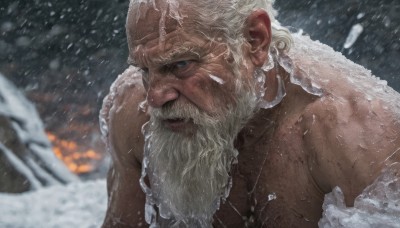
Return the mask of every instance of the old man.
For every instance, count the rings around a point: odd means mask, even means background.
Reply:
[[[343,190],[347,206],[351,206],[356,196],[377,178],[385,168],[400,160],[400,95],[372,76],[368,71],[346,59],[326,46],[299,35],[291,35],[274,19],[273,0],[152,0],[131,0],[126,23],[130,67],[116,80],[104,102],[100,118],[103,133],[113,160],[108,179],[109,206],[103,227],[141,227],[150,225],[154,227],[316,227],[321,216],[324,196],[337,185]]]

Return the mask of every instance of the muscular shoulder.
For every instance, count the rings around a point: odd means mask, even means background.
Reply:
[[[364,93],[339,88],[347,91],[342,91],[343,96],[328,94],[306,107],[303,117],[303,130],[305,147],[310,153],[310,166],[314,168],[314,174],[323,188],[327,191],[338,185],[343,189],[349,203],[368,185],[380,174],[381,170],[391,163],[400,161],[400,151],[396,152],[400,147],[400,121],[399,114],[394,111],[387,102],[378,98],[367,99]]]
[[[145,91],[142,84],[140,72],[135,67],[128,67],[116,80],[111,87],[109,93],[104,100],[102,109],[100,113],[100,120],[102,132],[107,145],[107,148],[112,156],[114,163],[129,163],[126,165],[136,165],[137,161],[141,161],[144,141],[141,131],[142,126],[148,119],[147,113],[140,108],[140,104],[145,100]]]
[[[304,148],[309,156],[309,168],[322,189],[327,192],[337,185],[343,189],[348,202],[352,202],[353,198],[357,195],[379,175],[382,169],[394,162],[400,161],[400,95],[364,68],[352,62],[329,47],[301,36],[295,36],[295,48],[290,53],[297,73],[293,77],[299,77],[301,82],[307,82],[303,86],[313,86],[321,90],[322,96],[306,106],[302,112],[302,126]]]

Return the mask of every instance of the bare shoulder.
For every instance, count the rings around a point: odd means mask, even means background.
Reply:
[[[351,204],[356,196],[378,176],[384,168],[395,162],[400,162],[400,94],[387,86],[385,82],[374,76],[366,69],[345,58],[341,53],[335,52],[332,48],[303,36],[295,36],[295,45],[289,54],[294,64],[298,78],[307,79],[312,85],[321,89],[322,96],[306,106],[303,111],[301,124],[303,135],[304,149],[309,157],[309,169],[322,191],[329,192],[335,186],[341,187],[345,195],[347,204]]]
[[[114,163],[123,163],[124,168],[134,165],[142,159],[144,140],[141,130],[143,124],[148,121],[148,116],[140,107],[141,103],[145,100],[145,91],[142,84],[140,72],[134,67],[129,67],[117,78],[111,87],[109,93],[104,100],[102,109],[100,112],[100,119],[102,131],[106,141],[108,149],[112,156]]]
[[[368,91],[360,91],[346,81],[336,81],[335,86],[336,92],[328,92],[311,104],[307,106],[304,112],[302,124],[305,149],[310,153],[309,165],[313,175],[322,189],[328,191],[337,186],[341,187],[344,192],[347,204],[351,204],[356,196],[378,176],[384,168],[393,163],[400,161],[400,113],[392,99],[396,99],[400,103],[398,94],[386,99],[378,94]]]
[[[142,126],[148,119],[147,114],[139,108],[140,103],[145,100],[145,92],[142,85],[140,72],[135,67],[130,67],[118,77],[111,87],[110,92],[103,101],[103,106],[100,113],[100,122],[102,133],[112,158],[112,164],[109,171],[107,179],[108,197],[108,207],[102,228],[112,227],[138,227],[144,224],[144,210],[145,197],[139,185],[140,172],[144,141],[141,131]]]

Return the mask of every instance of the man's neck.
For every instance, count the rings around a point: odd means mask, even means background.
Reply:
[[[235,147],[239,150],[242,148],[246,148],[250,147],[271,130],[275,124],[278,116],[276,112],[279,108],[280,104],[276,106],[269,109],[259,108],[239,133],[236,139],[235,143]],[[265,73],[266,80],[265,85],[265,94],[263,99],[269,102],[273,101],[278,96],[279,90],[279,80],[277,76],[280,76],[285,87],[289,81],[289,75],[284,69],[279,66],[278,68],[274,68],[271,70]]]

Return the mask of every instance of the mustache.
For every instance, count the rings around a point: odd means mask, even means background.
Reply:
[[[193,119],[199,116],[205,114],[198,107],[194,105],[189,103],[184,103],[179,101],[175,101],[165,104],[163,107],[159,108],[155,108],[151,110],[151,115],[157,119]]]
[[[201,126],[215,127],[219,124],[221,124],[221,120],[223,120],[220,115],[211,116],[204,111],[199,108],[195,105],[190,103],[178,101],[173,101],[175,102],[165,104],[163,107],[150,110],[151,118],[155,121],[162,121],[168,119],[181,119],[191,121],[195,124]]]

